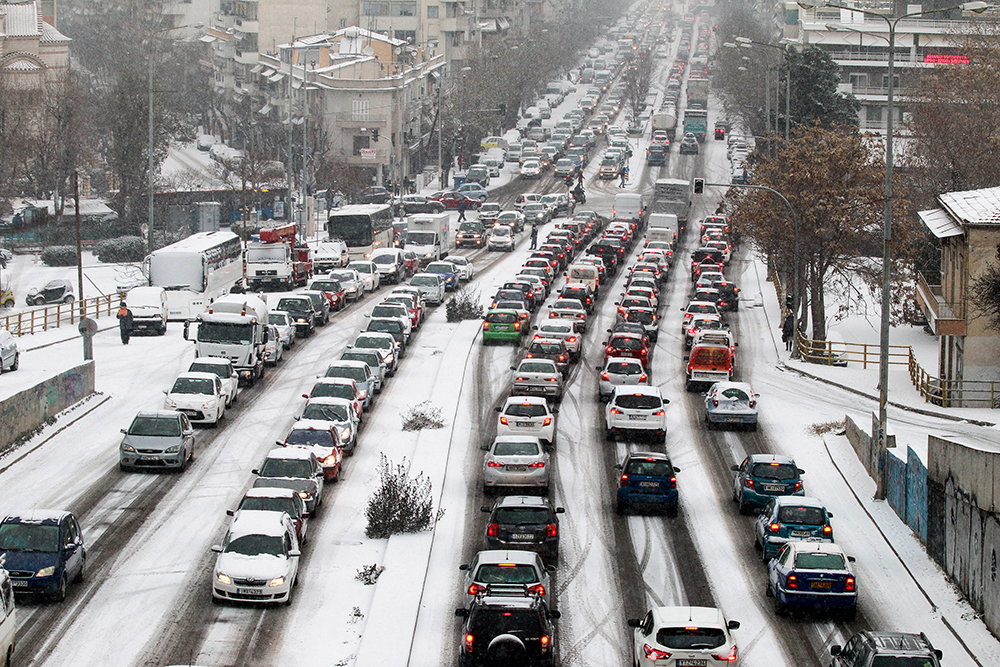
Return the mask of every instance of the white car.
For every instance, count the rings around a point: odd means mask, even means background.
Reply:
[[[378,266],[373,262],[369,261],[351,261],[346,268],[355,270],[358,274],[361,280],[363,290],[367,292],[372,292],[380,288],[380,274],[378,270]]]
[[[534,334],[533,338],[538,338],[559,339],[563,341],[566,347],[567,352],[574,358],[579,358],[582,344],[582,335],[576,332],[573,324],[565,320],[556,319],[544,320],[533,328],[538,332]]]
[[[294,525],[286,513],[277,511],[239,510],[235,514],[222,544],[213,546],[212,551],[218,553],[213,573],[212,596],[214,602],[230,601],[290,604],[297,574],[300,554],[299,544]]]
[[[353,400],[335,397],[317,397],[309,400],[299,418],[313,422],[325,422],[332,423],[336,429],[346,455],[352,456],[357,444],[358,414]]]
[[[268,315],[268,320],[269,324],[275,326],[282,346],[286,349],[291,348],[295,343],[297,336],[297,331],[294,322],[289,314],[284,311],[271,311]]]
[[[475,275],[475,266],[466,257],[457,255],[449,255],[448,259],[456,268],[459,281],[470,281]]]
[[[643,619],[630,619],[627,624],[633,628],[633,664],[637,666],[676,667],[687,665],[725,664],[735,667],[739,664],[737,644],[730,631],[740,628],[740,622],[727,620],[719,609],[706,607],[653,607]]]
[[[556,434],[556,419],[554,410],[549,407],[545,398],[541,396],[511,396],[506,399],[504,405],[496,408],[498,414],[497,435],[528,435],[536,437],[548,445],[554,445]]]
[[[535,159],[529,159],[524,162],[520,169],[520,176],[525,179],[539,179],[543,170],[541,162]]]
[[[620,433],[632,431],[655,435],[662,440],[667,430],[667,424],[665,408],[669,401],[661,396],[659,386],[617,386],[613,389],[605,409],[606,415],[606,436],[608,440],[615,440]]]
[[[540,303],[548,294],[548,289],[546,285],[539,276],[524,274],[520,274],[515,275],[513,280],[517,282],[524,282],[532,285],[536,303]]]
[[[360,299],[365,289],[363,285],[362,277],[358,271],[348,266],[347,268],[337,269],[330,272],[329,278],[338,281],[345,290],[345,300],[352,301],[356,301]]]
[[[426,273],[421,272],[411,278],[410,285],[419,289],[425,301],[430,304],[439,305],[443,303],[445,296],[445,284],[444,279],[440,274]]]
[[[488,493],[499,487],[525,487],[533,489],[540,489],[542,493],[547,495],[550,481],[550,455],[537,437],[520,435],[498,435],[491,445],[481,447],[485,452],[483,467],[483,492]]]
[[[388,302],[384,301],[374,306],[372,310],[366,317],[373,319],[379,319],[390,318],[400,320],[403,325],[403,336],[407,342],[412,334],[412,320],[409,311],[402,303]]]
[[[490,234],[487,246],[488,250],[511,252],[515,246],[515,242],[513,230],[505,225],[495,225]]]
[[[271,367],[277,365],[278,361],[282,360],[285,347],[282,342],[277,327],[269,324],[265,327],[268,333],[268,338],[265,344],[265,363]]]
[[[218,376],[222,383],[223,393],[225,397],[226,408],[237,402],[239,394],[239,378],[229,359],[218,357],[199,357],[192,362],[188,369],[189,372],[198,372],[213,373]]]
[[[19,366],[19,350],[14,336],[6,329],[0,329],[0,372],[17,370]]]
[[[639,386],[648,384],[648,375],[640,359],[628,357],[609,357],[603,367],[599,367],[599,399],[603,402],[608,400],[616,387],[621,386]]]
[[[179,374],[170,390],[163,390],[166,395],[163,408],[170,410],[176,410],[186,415],[191,423],[207,423],[216,426],[225,413],[226,399],[220,378],[213,373],[197,372],[188,372]]]

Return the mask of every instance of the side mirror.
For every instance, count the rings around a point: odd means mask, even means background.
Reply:
[[[485,506],[481,506],[481,512],[485,512],[487,513],[491,511],[491,510],[489,507]]]
[[[828,511],[827,513],[827,517],[829,518],[833,518],[834,516],[834,514],[833,513]]]
[[[490,446],[488,445],[484,445],[480,447],[480,450],[483,451],[487,452],[490,450]]]
[[[848,556],[848,561],[854,563],[852,562],[856,562],[856,558],[853,556]]]
[[[565,513],[565,509],[562,507],[558,507],[553,511],[557,514]]]
[[[666,398],[663,398],[662,401],[663,404],[666,405],[670,403],[670,400]]]
[[[169,391],[164,389],[164,390],[161,391],[165,394],[165,395],[169,393]]]
[[[936,657],[940,660],[942,659],[943,655],[942,651],[939,649],[934,649],[935,658]]]
[[[303,511],[301,516],[302,516],[303,519],[307,519],[311,517],[311,513],[306,511]]]
[[[739,470],[739,466],[737,465],[731,465],[730,468],[731,471],[735,471],[738,472]]]
[[[235,511],[231,509],[227,509],[226,511],[226,515],[231,517],[234,516],[235,512]]]
[[[494,411],[498,413],[502,412],[502,406],[498,406],[494,408]]]
[[[127,434],[127,429],[123,429],[125,428],[119,430],[123,434]]]
[[[806,473],[805,472],[803,469],[799,468],[797,468],[797,473],[801,475]]]
[[[830,652],[831,656],[840,656],[843,648],[839,645],[832,645],[830,648]]]
[[[614,464],[613,467],[613,469],[618,470],[622,470],[623,468],[622,464]]]
[[[511,365],[510,370],[515,371],[518,369],[514,366],[512,366]]]
[[[627,624],[628,626],[633,628],[637,628],[641,627],[642,621],[641,619],[628,619]]]
[[[555,610],[549,610],[547,613],[547,618],[555,620],[561,618],[561,614],[559,611]]]
[[[276,439],[275,444],[280,447],[284,447],[285,445],[286,444],[281,441],[277,440]]]
[[[211,547],[211,551],[217,553],[221,553],[222,551],[222,546],[220,545],[214,545]]]
[[[260,475],[259,469],[252,469],[252,474],[259,475]]]
[[[460,571],[467,571],[471,568],[469,564],[462,564],[458,567]]]
[[[293,549],[288,552],[288,557],[298,557],[302,554],[301,553],[299,549]]]
[[[730,620],[727,624],[727,629],[731,630],[735,630],[740,628],[740,621]]]
[[[559,408],[557,407],[553,407],[550,411],[554,414],[558,414],[559,412]]]

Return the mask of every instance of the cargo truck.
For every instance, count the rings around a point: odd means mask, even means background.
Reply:
[[[707,110],[708,106],[709,83],[709,79],[691,75],[688,76],[686,87],[686,101],[688,109],[698,109]]]
[[[678,227],[678,236],[682,235],[685,229],[691,204],[692,185],[690,180],[683,179],[658,179],[654,185],[653,201],[651,207],[651,213],[672,214],[676,216]]]
[[[310,249],[304,244],[297,242],[297,226],[293,223],[278,227],[266,228],[260,231],[260,243],[249,243],[246,250],[246,273],[248,289],[258,291],[265,287],[272,287],[278,289],[290,289],[297,285],[305,285],[312,274],[312,261],[310,257]]]
[[[685,134],[692,133],[695,135],[699,142],[704,142],[707,132],[707,125],[708,111],[704,109],[693,109],[689,107],[684,111],[683,122],[683,130]]]
[[[404,250],[415,253],[422,268],[429,263],[446,257],[451,249],[450,220],[450,214],[446,213],[439,214],[428,214],[412,215],[407,218],[407,232]]]
[[[261,298],[251,294],[229,294],[215,300],[208,309],[194,319],[197,329],[194,335],[195,357],[221,357],[229,360],[245,385],[252,386],[263,377],[269,318],[267,306]],[[185,339],[190,340],[190,322],[186,322],[184,332]]]
[[[648,218],[646,236],[647,241],[660,241],[676,244],[679,228],[678,218],[676,214],[670,213],[651,213]]]
[[[653,132],[660,131],[665,131],[670,141],[674,141],[676,130],[677,113],[675,107],[669,106],[654,113],[651,118],[651,127]]]

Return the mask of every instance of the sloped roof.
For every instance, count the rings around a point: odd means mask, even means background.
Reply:
[[[0,12],[5,13],[4,34],[11,37],[41,36],[40,18],[37,12],[36,4],[32,2],[20,4],[6,4],[0,5]]]
[[[931,232],[938,238],[945,238],[953,236],[961,235],[963,232],[961,225],[954,221],[945,209],[939,208],[918,212],[918,215]]]
[[[43,68],[36,63],[28,60],[17,60],[3,67],[3,69],[9,71],[29,72],[42,70]]]
[[[72,39],[59,32],[55,27],[43,21],[41,23],[41,42],[46,43],[52,43],[71,42]]]
[[[944,209],[953,220],[961,225],[981,225],[1000,224],[1000,187],[996,187],[969,191],[946,193],[938,196],[938,200]]]

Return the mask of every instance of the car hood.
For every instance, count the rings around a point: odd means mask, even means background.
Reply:
[[[0,556],[4,561],[4,568],[8,571],[31,571],[36,572],[44,568],[59,564],[60,558],[58,553],[29,552],[17,551],[0,552]]]
[[[222,553],[217,556],[216,571],[240,579],[249,578],[263,580],[268,580],[287,575],[289,570],[288,563],[288,558],[281,556],[266,555],[250,556],[234,553]]]
[[[179,436],[173,437],[151,436],[145,436],[126,434],[122,443],[126,443],[137,449],[163,451],[170,447],[182,445],[183,438]]]

